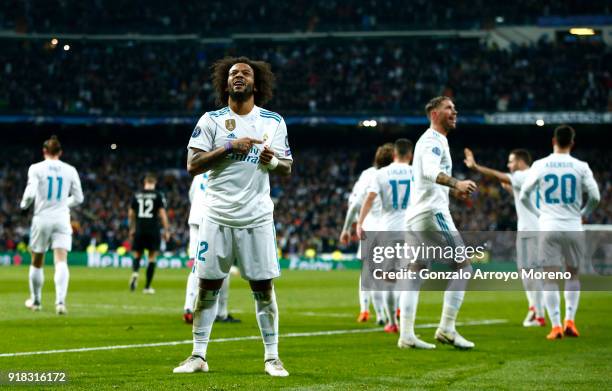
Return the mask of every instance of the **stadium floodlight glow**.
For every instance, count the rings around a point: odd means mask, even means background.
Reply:
[[[376,127],[377,125],[377,121],[375,120],[365,120],[361,122],[361,125],[365,127]]]
[[[54,46],[56,46],[58,43],[59,42],[57,38],[53,38],[52,40],[51,38],[51,44]]]
[[[64,51],[69,51],[70,49],[70,45],[67,44],[63,46]]]
[[[590,28],[572,28],[569,30],[570,34],[575,35],[584,36],[595,35],[595,33],[594,29]]]
[[[113,143],[112,143],[110,147],[112,150],[113,150],[117,149],[117,144]]]
[[[545,123],[543,119],[539,119],[537,120],[536,121],[536,125],[540,127],[544,126]]]
[[[503,16],[497,16],[495,19],[496,23],[503,23],[504,21],[505,20]]]

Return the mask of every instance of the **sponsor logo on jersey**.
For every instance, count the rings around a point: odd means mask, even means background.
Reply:
[[[196,127],[193,132],[191,136],[192,138],[196,138],[197,137],[201,134],[201,130],[200,127]]]
[[[228,131],[233,131],[236,127],[236,123],[234,119],[226,119],[225,122],[225,126]]]
[[[227,139],[237,139],[236,135],[234,133],[230,133],[227,137]]]

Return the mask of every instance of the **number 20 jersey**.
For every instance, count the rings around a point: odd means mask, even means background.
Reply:
[[[582,231],[581,210],[583,203],[583,193],[587,193],[590,198],[599,198],[599,191],[592,172],[587,163],[577,159],[568,154],[553,153],[545,158],[535,161],[524,183],[522,188],[532,189],[535,185],[539,185],[541,199],[540,208],[539,227],[540,231]]]

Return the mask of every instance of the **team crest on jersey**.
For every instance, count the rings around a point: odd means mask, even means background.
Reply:
[[[225,126],[228,131],[233,131],[236,127],[236,123],[234,119],[226,119],[225,122]]]
[[[267,131],[265,134],[264,132],[263,139],[264,144],[268,139],[269,137]]]

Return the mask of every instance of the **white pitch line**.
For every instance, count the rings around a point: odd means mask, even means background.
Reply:
[[[123,345],[107,346],[83,348],[63,349],[42,351],[28,352],[2,353],[0,357],[10,357],[40,355],[97,351],[126,349],[155,347],[166,346],[173,346],[185,344],[192,344],[192,340],[186,340],[154,343]],[[365,333],[380,332],[384,328],[369,328],[365,329],[334,330],[309,332],[281,334],[280,337],[284,338],[307,337]],[[484,325],[501,324],[509,322],[505,319],[490,319],[486,320],[462,322],[457,322],[457,326]],[[249,336],[225,338],[214,339],[209,342],[213,343],[230,342],[252,340],[258,340],[262,337],[258,335],[256,336]],[[438,323],[429,323],[425,324],[415,325],[415,328],[431,328],[438,327]]]

